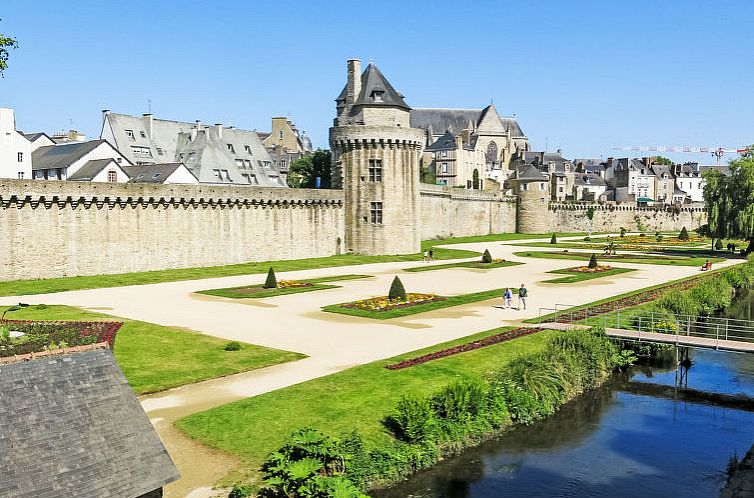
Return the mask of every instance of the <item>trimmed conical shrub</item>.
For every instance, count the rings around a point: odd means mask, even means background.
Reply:
[[[722,250],[723,248],[722,240],[720,239],[718,239],[715,244],[715,250]]]
[[[557,234],[553,233],[550,242],[552,244],[556,244],[557,242],[556,235]]]
[[[625,237],[626,233],[626,229],[622,227],[620,229],[620,237]]]
[[[406,301],[406,292],[404,287],[401,281],[397,275],[392,282],[389,291],[388,298],[390,301],[401,300]]]
[[[680,240],[684,241],[688,241],[689,239],[689,235],[687,230],[685,226],[684,226],[680,232],[678,238]]]
[[[271,289],[277,288],[277,281],[275,273],[273,268],[271,267],[270,266],[267,276],[266,280],[262,288]]]
[[[481,262],[484,263],[492,263],[492,260],[493,262],[490,252],[486,248],[482,256]]]
[[[598,262],[595,254],[592,254],[588,264],[588,268],[593,269],[598,267]]]

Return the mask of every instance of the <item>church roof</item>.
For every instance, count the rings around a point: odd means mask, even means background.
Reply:
[[[142,496],[179,478],[178,472],[109,349],[70,353],[13,363],[0,366],[0,417],[3,421],[0,427],[0,496],[21,497],[86,497],[113,498]]]
[[[370,63],[361,75],[361,90],[354,103],[354,106],[363,105],[385,107],[398,107],[407,110],[411,109],[405,102],[402,94],[396,91],[374,63]]]
[[[410,127],[436,131],[449,130],[456,133],[466,129],[472,129],[478,126],[489,113],[494,110],[494,106],[491,105],[483,109],[459,109],[437,108],[415,108],[410,111]],[[511,138],[526,138],[515,118],[498,116],[501,127],[509,132]]]

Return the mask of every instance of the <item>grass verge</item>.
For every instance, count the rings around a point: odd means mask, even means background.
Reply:
[[[401,370],[387,370],[385,365],[489,336],[509,328],[500,328],[357,367],[258,396],[225,405],[178,420],[176,426],[190,436],[208,445],[238,456],[244,461],[249,471],[255,471],[271,451],[278,448],[291,433],[303,427],[315,427],[323,431],[336,434],[358,430],[367,442],[376,444],[389,442],[391,437],[382,424],[383,419],[402,395],[428,395],[448,383],[467,376],[483,376],[504,366],[518,356],[542,350],[551,331],[545,331],[488,347],[433,361]]]
[[[140,394],[155,392],[191,383],[246,371],[303,358],[302,354],[242,343],[240,351],[225,351],[224,347],[229,341],[220,339],[177,327],[166,327],[140,321],[124,319],[73,307],[54,305],[37,305],[9,313],[5,318],[24,320],[113,320],[125,322],[116,337],[114,349],[115,358],[135,393]],[[0,314],[7,308],[0,306]]]
[[[497,298],[500,299],[505,289],[494,289],[490,290],[473,293],[447,297],[440,301],[436,301],[383,311],[367,310],[343,306],[351,303],[343,303],[322,307],[323,311],[361,317],[381,320],[401,317],[476,302],[488,300]],[[516,293],[517,289],[512,291]]]
[[[402,270],[408,272],[421,272],[445,269],[456,268],[487,269],[500,268],[510,266],[514,266],[522,264],[521,262],[507,261],[495,263],[483,263],[479,261],[469,261],[465,262],[451,263],[436,265],[429,265],[409,268]]]
[[[634,269],[622,268],[612,268],[612,269],[598,273],[578,272],[573,272],[569,269],[555,270],[547,272],[553,274],[561,274],[566,276],[549,280],[545,280],[544,283],[554,283],[558,284],[563,283],[563,284],[574,283],[599,278],[635,271]]]
[[[683,257],[657,256],[653,255],[631,254],[619,254],[616,256],[597,256],[601,262],[618,261],[628,263],[648,264],[682,266],[702,266],[709,258],[714,264],[725,260],[725,258]],[[529,251],[525,252],[517,252],[513,254],[520,257],[528,257],[550,259],[562,259],[588,261],[591,257],[591,253],[579,252],[568,252]]]
[[[368,275],[359,275],[351,274],[317,278],[296,280],[297,282],[313,284],[305,287],[294,287],[265,289],[262,284],[256,285],[198,291],[197,293],[200,294],[239,299],[254,298],[264,298],[297,293],[337,288],[341,286],[326,284],[329,282],[333,282],[369,278],[372,276]]]

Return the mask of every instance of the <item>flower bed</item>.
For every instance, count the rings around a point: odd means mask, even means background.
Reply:
[[[433,360],[447,357],[501,343],[540,331],[535,328],[522,327],[497,334],[492,335],[476,341],[462,344],[449,348],[395,363],[386,365],[385,368],[392,370],[397,370],[425,363]]]
[[[80,346],[106,342],[113,349],[116,334],[123,324],[122,322],[36,321],[7,320],[0,322],[0,357],[4,357],[39,352],[51,349],[61,349],[67,347]],[[11,331],[23,333],[24,335],[10,334]]]
[[[277,288],[280,289],[293,288],[310,287],[314,285],[309,282],[298,281],[294,280],[279,280],[277,283]]]
[[[345,308],[352,308],[370,311],[386,311],[408,307],[416,305],[445,300],[445,298],[434,294],[412,293],[406,293],[406,300],[391,300],[386,296],[377,297],[344,304],[340,305]]]
[[[593,269],[587,266],[582,266],[565,269],[566,272],[581,273],[598,273],[612,270],[613,268],[608,265],[599,265]]]

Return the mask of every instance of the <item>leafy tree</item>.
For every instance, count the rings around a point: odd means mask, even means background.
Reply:
[[[675,163],[673,161],[665,157],[661,156],[652,156],[650,162],[652,164],[667,165],[671,166]]]
[[[585,214],[586,217],[589,221],[589,228],[588,237],[591,237],[593,228],[593,219],[596,212],[596,210],[593,206],[589,206],[586,211]]]
[[[553,232],[550,242],[550,244],[557,244],[556,234],[554,233]]]
[[[316,178],[320,177],[320,188],[328,189],[331,188],[331,156],[330,151],[324,150],[317,150],[311,154],[295,160],[290,165],[287,179],[289,187],[300,188],[316,188]]]
[[[401,281],[397,275],[392,282],[389,290],[388,299],[391,301],[399,300],[406,301],[406,292],[404,287]]]
[[[689,236],[688,232],[685,226],[684,226],[680,232],[678,238],[679,240],[684,241],[688,241],[690,237]]]
[[[715,241],[715,247],[714,245],[715,250],[719,251],[723,249],[722,239],[717,239],[716,243]]]
[[[0,33],[0,76],[4,76],[4,72],[8,66],[8,61],[10,54],[10,50],[17,49],[18,47],[18,41],[8,36],[4,35]]]
[[[269,267],[268,274],[265,282],[262,288],[271,289],[277,288],[277,281],[275,273],[273,267]]]
[[[420,182],[428,184],[434,184],[433,185],[437,183],[436,176],[436,172],[433,167],[427,166],[422,163],[420,166]]]
[[[590,258],[588,265],[588,268],[593,269],[597,268],[598,266],[598,262],[595,254],[593,253]]]
[[[488,249],[485,249],[485,250],[482,256],[481,262],[484,263],[492,263],[492,261],[493,261],[490,253]]]

